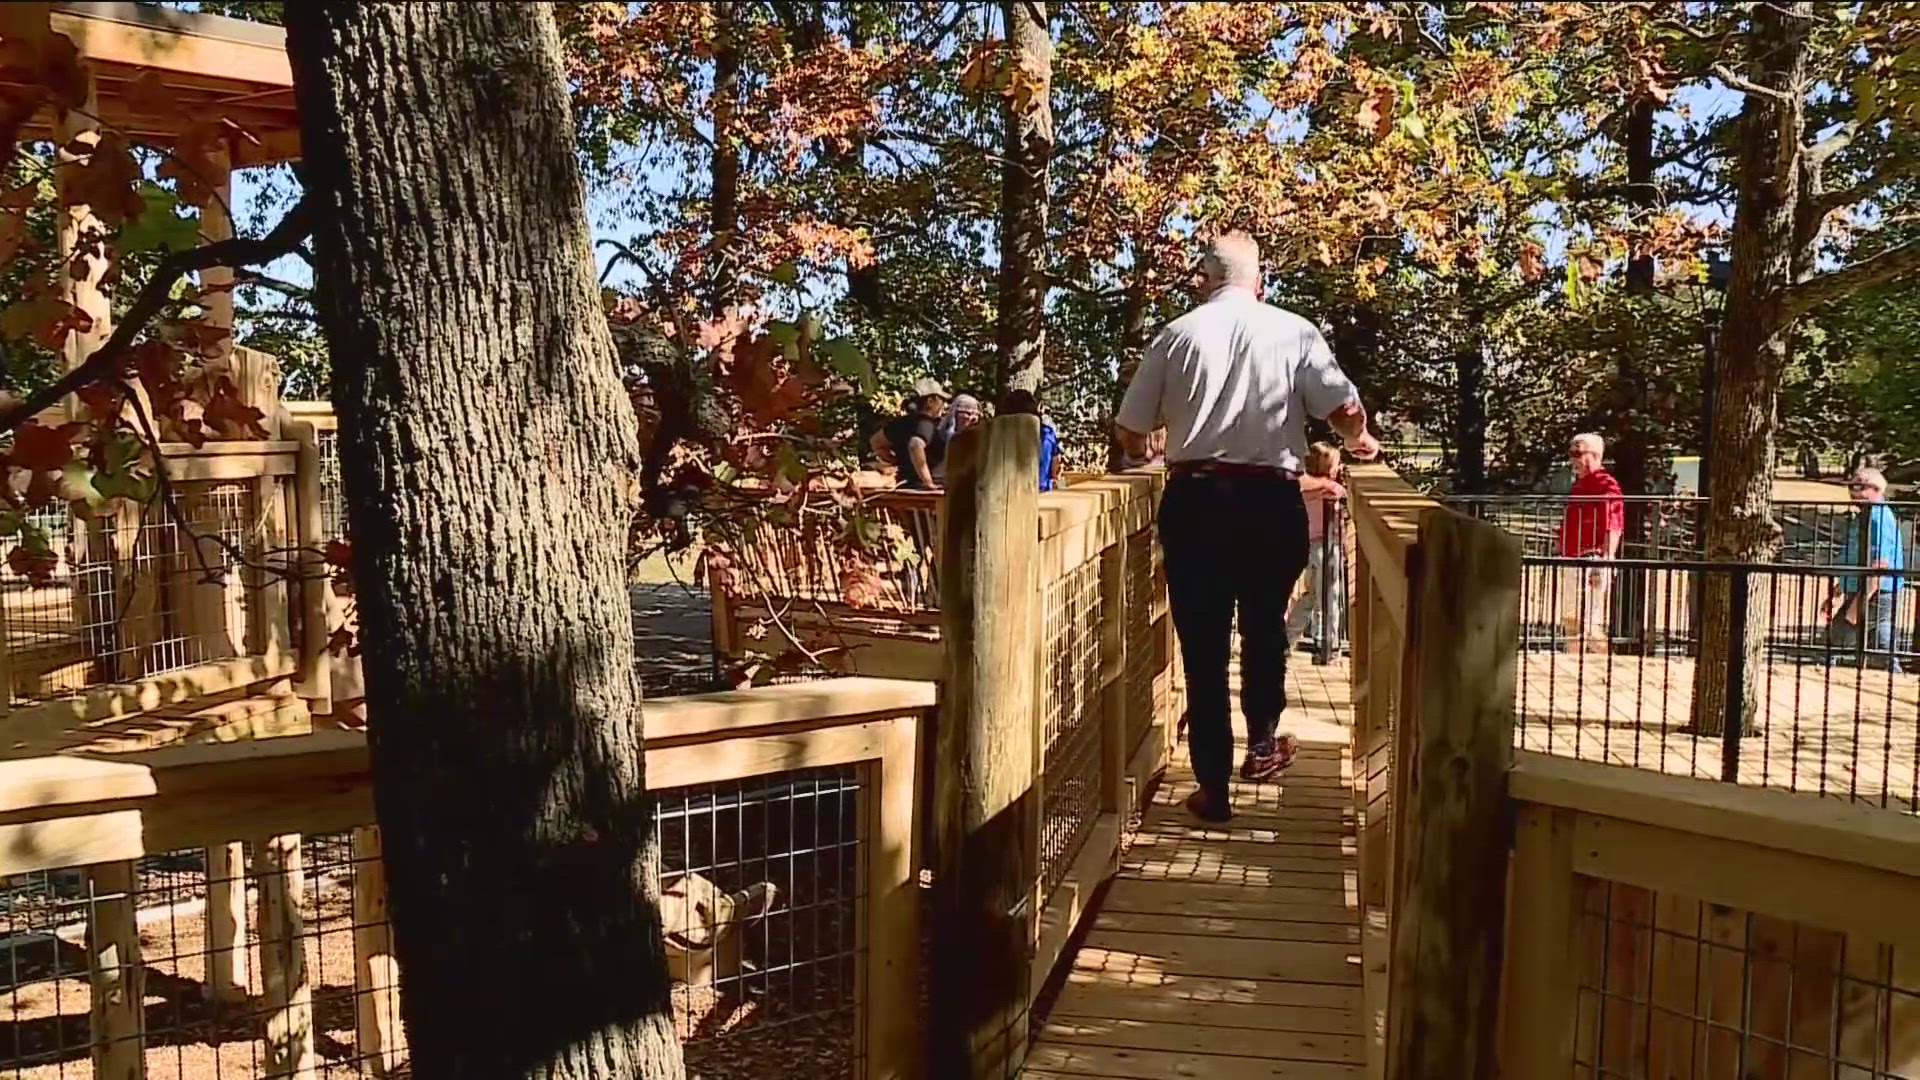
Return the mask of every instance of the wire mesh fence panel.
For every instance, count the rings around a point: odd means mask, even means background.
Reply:
[[[1101,650],[1103,609],[1098,558],[1088,560],[1047,584],[1044,601],[1043,646],[1047,667],[1042,714],[1043,777],[1042,782],[1043,821],[1040,852],[1044,896],[1065,877],[1098,812],[1100,788],[1101,702]]]
[[[347,522],[338,451],[338,430],[331,427],[323,427],[316,432],[321,491],[321,502],[324,537],[339,538],[347,535]]]
[[[251,592],[242,582],[236,559],[255,557],[261,549],[251,485],[233,482],[177,484],[178,521],[160,501],[87,521],[42,514],[39,524],[60,543],[58,561],[49,574],[29,578],[10,570],[0,577],[14,699],[31,701],[64,695],[98,684],[127,681],[244,654]]]
[[[147,1077],[163,1080],[267,1076],[277,1058],[299,1057],[319,1076],[361,1076],[375,1050],[358,1044],[361,1010],[382,1008],[397,1032],[397,989],[357,985],[355,934],[384,933],[384,924],[355,924],[356,881],[377,858],[358,854],[349,835],[301,837],[297,858],[267,881],[260,860],[245,855],[228,871],[209,872],[207,853],[195,850],[148,857],[128,867],[120,888],[102,887],[120,864],[18,876],[4,884],[7,1016],[0,1023],[0,1078],[85,1077],[95,1075],[94,1063],[140,1059]],[[115,988],[102,981],[102,965],[89,965],[89,936],[96,952],[118,934],[137,942],[139,965],[128,970],[119,990],[140,1001],[138,1020],[114,1013]],[[230,989],[217,990],[209,975],[222,962],[237,976]],[[277,907],[264,902],[270,892],[292,901]],[[243,926],[245,932],[226,938],[220,928]]]
[[[1920,588],[1915,571],[1693,563],[1668,564],[1529,558],[1523,568],[1522,608],[1523,644],[1517,676],[1518,740],[1523,748],[1673,773],[1836,796],[1907,810],[1920,806],[1920,671],[1912,597]],[[1613,591],[1636,587],[1644,601],[1630,630],[1622,631]]]
[[[863,1066],[858,1000],[866,852],[859,820],[867,793],[859,770],[851,766],[784,773],[777,776],[657,792],[657,810],[663,853],[663,915],[677,1029],[685,1045],[690,1074],[712,1079],[856,1077]]]
[[[1579,969],[1574,1076],[1582,1078],[1728,1077],[1780,1080],[1808,1077],[1860,1080],[1920,1077],[1920,966],[1909,947],[1887,945],[1668,893],[1588,878],[1576,879],[1582,900],[1576,946]]]
[[[1155,676],[1160,666],[1153,634],[1155,592],[1152,530],[1144,529],[1126,538],[1125,555],[1125,671],[1129,726],[1126,745],[1130,753],[1136,748],[1153,721],[1155,710]]]
[[[731,591],[743,597],[775,601],[803,601],[845,605],[882,614],[907,614],[939,610],[938,557],[940,495],[889,494],[865,499],[842,525],[834,514],[811,516],[777,508],[767,511],[765,518],[742,525],[728,543],[733,563]]]

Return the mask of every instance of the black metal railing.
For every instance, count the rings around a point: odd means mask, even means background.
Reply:
[[[1920,613],[1920,571],[1853,566],[1719,563],[1693,559],[1586,559],[1530,554],[1523,557],[1521,651],[1517,691],[1519,742],[1525,748],[1728,781],[1817,792],[1908,810],[1920,809],[1920,663],[1915,632]],[[1631,625],[1622,625],[1615,594],[1625,588],[1635,593]]]

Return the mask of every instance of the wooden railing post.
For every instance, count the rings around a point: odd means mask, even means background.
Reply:
[[[1501,1009],[1503,1078],[1571,1076],[1574,1068],[1580,961],[1576,944],[1579,914],[1573,866],[1574,816],[1571,811],[1535,806],[1521,806],[1517,821],[1508,922],[1504,1003]]]
[[[955,440],[949,452],[947,505],[941,546],[942,620],[946,679],[936,747],[934,857],[935,914],[929,1064],[934,1077],[995,1078],[1013,1075],[1024,1056],[1027,1039],[1035,872],[1033,782],[1040,599],[1037,578],[1039,419],[1026,414],[997,417]]]
[[[246,938],[246,848],[243,841],[206,848],[207,914],[208,953],[206,959],[206,983],[209,995],[216,1001],[231,1003],[244,1001],[249,994],[249,959]]]
[[[266,1012],[265,1075],[274,1080],[314,1080],[318,1060],[314,1025],[313,992],[306,965],[304,921],[300,906],[304,891],[301,836],[295,833],[264,838],[254,845],[254,863],[259,876],[259,930]]]
[[[318,433],[311,421],[290,420],[282,424],[283,433],[296,441],[298,447],[293,485],[295,507],[293,544],[300,573],[297,595],[301,629],[297,644],[295,692],[307,700],[314,715],[332,713],[331,667],[327,660],[327,642],[330,637],[327,568],[318,548],[335,538],[325,536],[325,515]]]
[[[1401,717],[1403,757],[1396,758],[1398,804],[1393,809],[1402,888],[1392,909],[1387,1051],[1389,1080],[1422,1080],[1436,1076],[1489,1080],[1497,1075],[1497,1033],[1509,842],[1507,776],[1512,760],[1521,550],[1518,541],[1498,528],[1435,508],[1420,518],[1421,580],[1408,628],[1415,675],[1403,685],[1413,707]]]
[[[1124,530],[1100,553],[1101,633],[1100,698],[1102,809],[1122,815],[1123,829],[1126,815],[1133,809],[1133,793],[1127,779],[1128,767],[1134,746],[1128,734],[1138,729],[1130,715],[1130,689],[1128,677],[1127,628],[1131,614],[1127,609],[1128,592],[1126,578],[1129,537]]]
[[[91,997],[90,1022],[93,1074],[102,1080],[138,1080],[144,1076],[144,978],[136,913],[137,868],[131,860],[96,864],[88,869],[92,898],[88,912],[87,935]]]
[[[355,976],[356,1050],[369,1074],[377,1079],[394,1075],[404,1060],[404,1037],[399,1010],[399,970],[393,947],[379,828],[370,825],[353,831],[353,905]]]

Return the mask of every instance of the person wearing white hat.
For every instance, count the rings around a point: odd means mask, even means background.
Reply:
[[[938,438],[939,422],[945,411],[950,396],[937,380],[925,378],[917,381],[904,413],[872,436],[871,445],[882,460],[898,464],[899,487],[921,490],[938,490],[935,469],[944,459],[945,441]]]

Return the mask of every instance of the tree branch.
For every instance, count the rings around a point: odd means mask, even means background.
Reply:
[[[1824,303],[1842,298],[1920,268],[1920,238],[1896,245],[1877,254],[1789,287],[1782,292],[1782,309],[1788,318],[1796,317]]]
[[[1792,95],[1784,91],[1762,85],[1736,74],[1723,63],[1715,63],[1711,69],[1712,73],[1729,87],[1743,92],[1769,98],[1785,104],[1792,104],[1796,101]]]
[[[235,267],[267,263],[298,248],[310,233],[313,208],[311,197],[304,197],[265,238],[234,237],[167,255],[142,287],[130,308],[106,341],[77,366],[52,383],[28,397],[24,402],[0,418],[0,435],[10,433],[35,416],[61,402],[68,394],[117,375],[119,363],[148,324],[172,302],[172,287],[186,274],[216,267]]]

